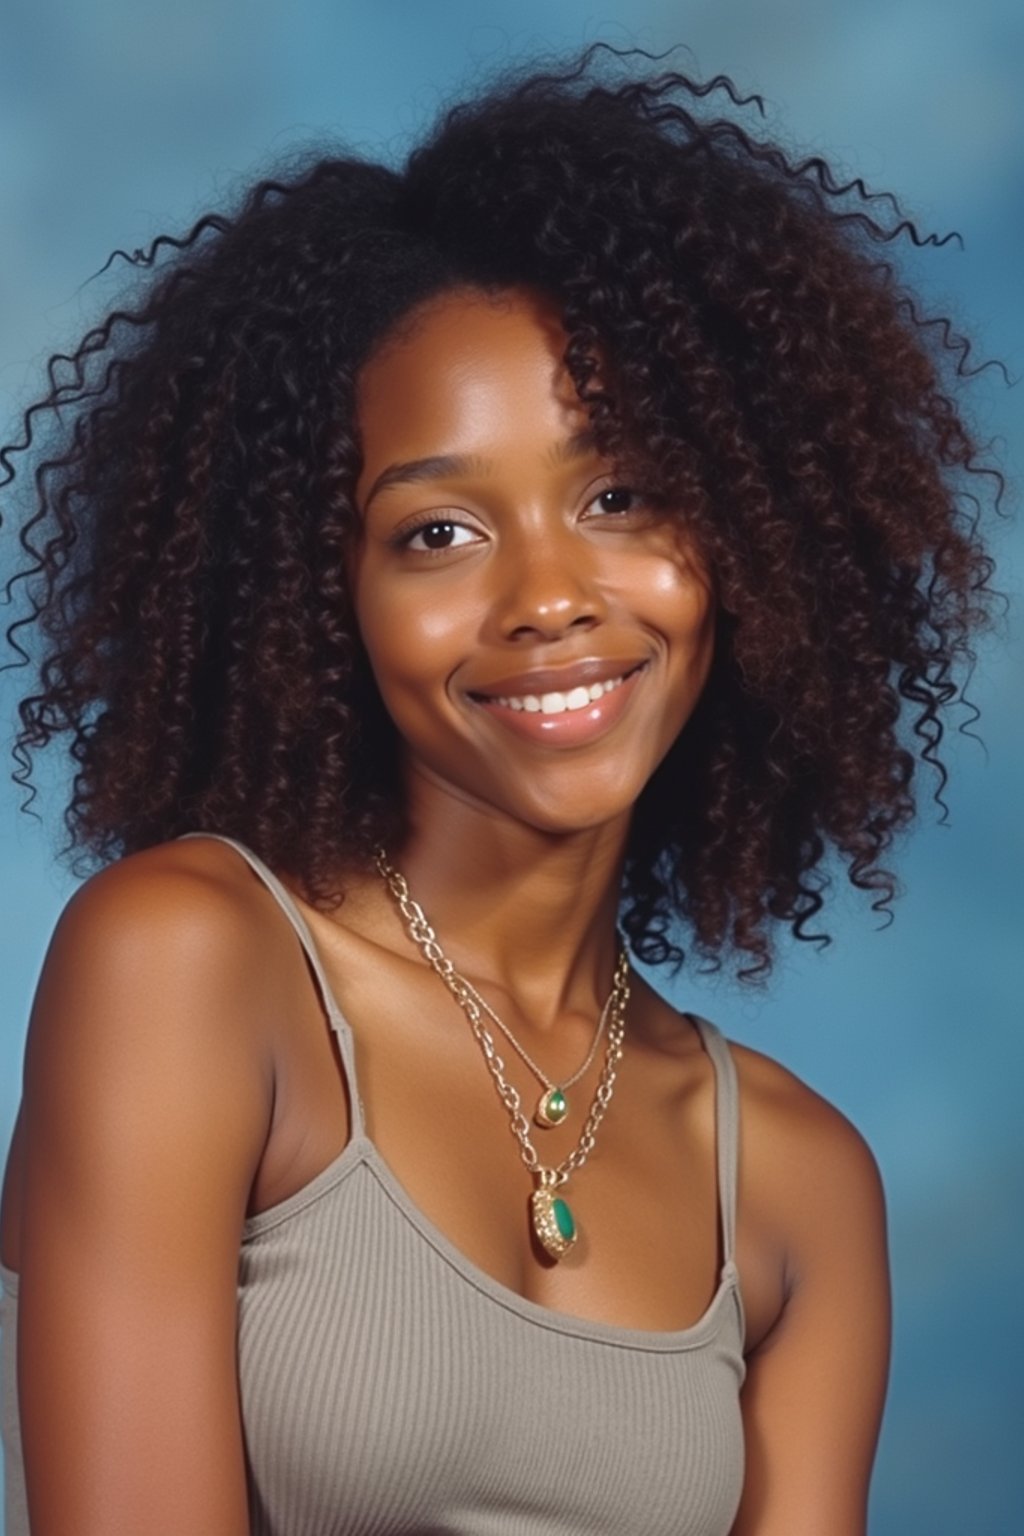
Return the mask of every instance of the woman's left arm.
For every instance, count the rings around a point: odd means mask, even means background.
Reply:
[[[879,1433],[889,1368],[891,1308],[884,1191],[877,1164],[863,1136],[838,1111],[800,1084],[799,1132],[789,1131],[773,1139],[769,1176],[785,1209],[787,1264],[786,1302],[777,1320],[747,1359],[748,1372],[741,1397],[746,1443],[746,1473],[742,1501],[731,1536],[866,1536],[869,1481]]]

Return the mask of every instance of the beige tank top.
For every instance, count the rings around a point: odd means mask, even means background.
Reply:
[[[250,849],[223,837],[245,858],[281,904],[309,959],[347,1076],[352,1113],[351,1138],[339,1156],[300,1191],[244,1222],[238,1269],[237,1358],[252,1536],[712,1536],[727,1536],[738,1508],[745,1464],[739,1394],[744,1377],[744,1319],[734,1255],[738,1104],[736,1072],[727,1043],[714,1024],[693,1016],[716,1073],[717,1170],[723,1259],[717,1290],[700,1320],[679,1331],[646,1331],[581,1319],[532,1303],[478,1269],[418,1210],[365,1133],[352,1032],[330,989],[308,926],[285,887]],[[29,1536],[15,1390],[17,1276],[1,1265],[6,1536]]]

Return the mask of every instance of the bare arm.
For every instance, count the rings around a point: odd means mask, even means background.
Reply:
[[[180,1536],[184,1532],[244,1536],[249,1529],[235,1363],[235,1290],[240,1232],[249,1189],[269,1124],[271,1089],[267,1058],[254,1044],[259,1013],[252,932],[231,892],[165,858],[154,848],[101,872],[76,893],[61,915],[47,954],[30,1021],[22,1115],[25,1137],[19,1305],[19,1394],[29,1513],[34,1536]]]
[[[884,1194],[876,1163],[864,1139],[841,1114],[801,1085],[802,1103],[791,1127],[772,1148],[770,1177],[790,1213],[787,1299],[780,1317],[748,1359],[748,1373],[742,1395],[747,1464],[744,1492],[733,1536],[866,1536],[868,1488],[885,1396],[890,1348],[890,1298]]]

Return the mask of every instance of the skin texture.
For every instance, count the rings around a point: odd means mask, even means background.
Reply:
[[[620,484],[594,450],[557,462],[588,421],[559,362],[564,340],[554,307],[529,294],[496,303],[472,293],[426,306],[420,324],[365,367],[358,403],[364,463],[357,490],[365,530],[349,566],[358,623],[382,695],[403,739],[406,793],[413,833],[399,853],[410,883],[446,933],[459,934],[468,958],[478,946],[497,958],[499,982],[527,988],[531,1016],[554,1024],[574,986],[585,980],[596,997],[612,962],[607,941],[631,806],[691,713],[711,662],[714,612],[709,578],[672,517],[649,510],[639,496],[627,514],[602,509],[599,494]],[[471,697],[511,675],[597,657],[624,670],[642,660],[647,668],[616,728],[590,745],[567,750],[524,742]],[[368,495],[392,463],[415,461],[438,451],[467,460],[464,471],[425,483],[398,481]],[[446,550],[427,552],[423,535],[397,550],[392,542],[425,512],[454,519]],[[502,910],[509,885],[521,894],[514,920]]]
[[[519,288],[496,297],[463,289],[433,300],[374,354],[359,380],[362,531],[346,559],[360,630],[378,685],[400,735],[410,834],[392,854],[454,961],[554,1076],[582,1060],[614,966],[616,896],[632,803],[690,715],[711,662],[715,597],[711,576],[669,517],[610,491],[621,483],[592,449],[566,454],[586,423],[562,369],[558,315],[543,296]],[[228,846],[198,839],[137,852],[93,877],[71,899],[52,938],[30,1023],[23,1105],[5,1183],[0,1252],[23,1277],[19,1340],[24,1444],[33,1530],[39,1536],[246,1531],[244,1469],[234,1367],[234,1288],[241,1219],[298,1191],[345,1146],[349,1107],[326,1024],[298,943],[269,894]],[[368,1132],[417,1205],[480,1269],[543,1306],[630,1327],[667,1330],[692,1324],[711,1302],[721,1257],[716,1231],[713,1074],[693,1027],[637,976],[620,1076],[596,1157],[572,1183],[583,1239],[560,1266],[541,1263],[529,1242],[522,1210],[530,1185],[466,1021],[414,949],[377,875],[353,876],[344,905],[330,916],[299,900],[358,1043]],[[748,1375],[742,1398],[749,1468],[735,1536],[860,1536],[887,1371],[889,1316],[884,1204],[876,1163],[854,1127],[794,1076],[761,1054],[736,1046],[742,1132],[736,1254],[747,1321]],[[583,746],[559,748],[511,734],[472,695],[507,676],[584,657],[648,663],[617,723]],[[543,1134],[553,1163],[574,1147],[601,1062],[579,1084],[568,1124]],[[396,480],[370,495],[394,465],[458,455],[441,477]],[[423,517],[439,554],[395,541]],[[525,1096],[536,1084],[514,1057],[507,1074]]]

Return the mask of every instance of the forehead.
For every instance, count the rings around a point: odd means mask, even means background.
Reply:
[[[556,303],[546,296],[523,288],[491,294],[475,290],[459,290],[431,299],[390,334],[360,371],[357,393],[357,412],[365,460],[422,451],[471,452],[526,436],[556,438],[585,424],[586,416],[562,359],[567,338]]]

